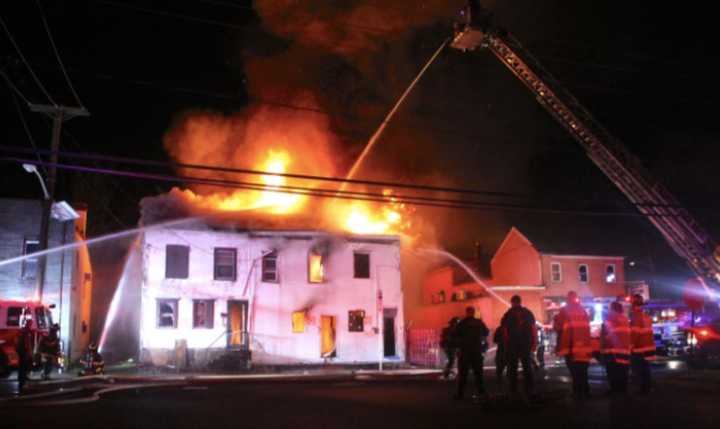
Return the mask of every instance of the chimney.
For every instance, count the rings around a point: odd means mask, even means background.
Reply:
[[[491,277],[490,268],[490,261],[488,256],[484,252],[481,244],[478,240],[475,243],[474,267],[479,274],[484,277]]]

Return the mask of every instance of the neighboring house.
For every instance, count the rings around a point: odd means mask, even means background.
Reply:
[[[364,363],[385,360],[403,360],[405,355],[403,300],[400,270],[400,242],[397,236],[340,236],[318,231],[299,231],[214,229],[203,224],[198,226],[148,228],[142,235],[138,248],[142,255],[139,340],[141,361],[158,365],[177,363],[179,349],[190,366],[204,366],[220,358],[229,350],[250,350],[252,363],[273,364],[318,363]]]
[[[92,272],[87,246],[84,246],[87,211],[84,206],[72,207],[64,202],[55,202],[53,206],[49,230],[48,248],[76,243],[77,245],[58,252],[52,252],[47,256],[45,280],[42,301],[47,305],[53,305],[52,317],[61,327],[60,334],[65,354],[72,360],[78,360],[89,343],[90,327],[90,309],[92,289]],[[0,262],[18,258],[22,260],[0,266],[0,299],[24,301],[37,299],[39,259],[35,257],[21,258],[39,250],[42,201],[21,199],[0,199]]]
[[[565,245],[560,252],[554,251],[548,243],[532,241],[513,226],[491,259],[489,272],[482,275],[478,261],[469,261],[466,265],[477,275],[487,288],[480,285],[461,267],[456,264],[446,264],[428,273],[423,284],[423,307],[413,319],[415,327],[438,328],[454,315],[461,315],[464,307],[471,304],[479,308],[479,313],[491,327],[496,326],[507,307],[502,301],[508,301],[512,295],[517,294],[523,298],[523,304],[532,310],[540,322],[549,323],[564,301],[568,291],[576,291],[583,300],[605,302],[626,294],[626,285],[624,273],[624,257],[591,254],[592,243],[583,243],[573,252],[567,252],[572,246]],[[564,237],[558,236],[555,241],[561,242]],[[583,245],[588,251],[582,251]]]

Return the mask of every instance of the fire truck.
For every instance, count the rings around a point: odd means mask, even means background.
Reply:
[[[708,233],[668,190],[662,183],[650,174],[622,143],[600,124],[585,107],[542,67],[538,60],[509,32],[493,25],[490,13],[482,8],[477,0],[471,0],[468,7],[461,11],[461,20],[456,23],[454,36],[450,42],[450,47],[463,51],[488,50],[518,78],[550,114],[582,147],[592,161],[657,229],[677,255],[684,259],[703,284],[708,283],[716,287],[720,281],[720,249]]]
[[[16,350],[17,340],[26,320],[33,320],[33,350],[35,351],[33,359],[34,364],[40,364],[37,358],[37,347],[42,336],[47,335],[53,323],[51,311],[54,305],[47,306],[37,301],[14,301],[0,300],[0,377],[7,377],[12,371],[17,369],[19,362]]]

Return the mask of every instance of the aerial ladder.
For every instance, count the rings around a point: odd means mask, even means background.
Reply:
[[[470,2],[471,6],[462,11],[464,19],[456,25],[455,33],[450,46],[461,51],[472,51],[476,49],[486,49],[496,56],[534,95],[536,99],[568,132],[583,148],[591,160],[659,231],[677,255],[684,259],[701,280],[709,280],[712,285],[720,285],[720,249],[708,233],[668,190],[663,184],[652,176],[618,139],[602,126],[580,102],[546,71],[535,57],[522,46],[518,40],[505,30],[492,26],[490,14]]]

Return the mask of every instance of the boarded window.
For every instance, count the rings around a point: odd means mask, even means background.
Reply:
[[[559,283],[562,281],[562,277],[561,264],[558,262],[552,262],[551,265],[551,279],[552,283]]]
[[[187,279],[189,272],[189,246],[177,245],[166,245],[166,278]]]
[[[266,254],[262,259],[262,282],[278,282],[279,277],[278,274],[278,256],[276,251]]]
[[[37,278],[38,266],[38,257],[29,257],[22,260],[22,278],[24,279],[33,280]],[[38,240],[25,239],[24,244],[24,255],[28,255],[39,251],[40,248]]]
[[[579,280],[582,283],[587,283],[589,279],[589,275],[588,266],[585,264],[580,264],[578,268]]]
[[[236,249],[228,248],[214,248],[214,280],[220,280],[235,281],[236,277]]]
[[[320,253],[316,251],[310,251],[308,258],[308,279],[310,283],[322,283],[324,280],[324,256]]]
[[[615,265],[613,264],[608,264],[606,267],[606,282],[609,283],[614,283],[616,282],[616,278]]]
[[[20,321],[23,311],[22,307],[8,307],[7,312],[7,317],[6,324],[8,327],[12,326],[16,327],[20,326]]]
[[[303,333],[305,330],[305,311],[296,311],[292,313],[292,333]]]
[[[364,332],[364,326],[365,310],[350,310],[348,320],[349,323],[348,328],[349,332]]]
[[[214,300],[193,300],[193,328],[199,328],[212,329],[214,326]]]
[[[370,278],[370,255],[367,253],[354,253],[354,278],[366,279]]]
[[[178,312],[178,299],[157,299],[157,326],[160,328],[177,328]]]

